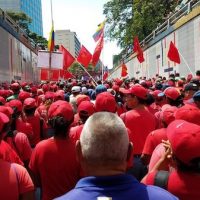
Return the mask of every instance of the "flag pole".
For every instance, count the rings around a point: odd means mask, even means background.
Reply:
[[[49,83],[52,77],[51,76],[51,71],[52,65],[51,67],[52,61],[52,52],[50,48],[49,61]],[[51,18],[52,26],[54,26],[53,15],[52,1],[53,0],[50,0],[51,12]]]
[[[189,65],[184,57],[180,52],[179,50],[179,53],[187,67],[189,71],[193,76],[194,74],[189,66]]]
[[[96,85],[97,87],[98,84],[97,83],[91,75],[85,68],[82,64],[79,63],[80,67],[86,72]]]

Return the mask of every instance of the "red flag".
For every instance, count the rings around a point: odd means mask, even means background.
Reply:
[[[59,49],[59,51],[63,53],[63,69],[65,70],[69,68],[75,60],[75,58],[71,55],[69,51],[62,46],[64,45],[61,45]]]
[[[124,63],[122,64],[121,77],[125,77],[129,74],[127,72],[127,67]]]
[[[40,78],[42,80],[48,80],[49,78],[49,70],[47,69],[41,69]]]
[[[60,70],[51,70],[50,74],[51,72],[51,78],[49,78],[53,81],[58,81],[60,76]]]
[[[106,71],[103,76],[103,81],[105,81],[108,77],[108,72]]]
[[[143,51],[139,43],[138,37],[135,37],[134,40],[134,46],[133,51],[137,53],[137,58],[140,63],[144,62],[145,60],[143,55]]]
[[[88,67],[89,64],[92,58],[92,56],[90,52],[82,45],[81,49],[79,53],[79,55],[77,59],[77,61],[83,65],[84,67]]]
[[[96,66],[97,63],[99,59],[101,52],[103,48],[104,42],[104,35],[103,33],[99,41],[100,42],[98,42],[93,54],[92,61],[92,65],[95,66]]]
[[[64,75],[64,79],[73,78],[74,78],[73,74],[72,74],[67,70],[65,70]]]
[[[170,43],[169,52],[168,50],[168,55],[167,55],[170,60],[175,62],[179,64],[180,64],[180,58],[178,50],[172,41]]]

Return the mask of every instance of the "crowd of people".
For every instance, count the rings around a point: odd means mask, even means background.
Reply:
[[[133,199],[144,200],[183,200],[200,199],[200,71],[196,71],[196,77],[190,74],[186,77],[182,77],[178,74],[170,74],[168,78],[157,75],[149,80],[145,77],[120,79],[119,78],[103,82],[99,80],[96,85],[91,81],[69,79],[65,81],[51,82],[42,82],[38,84],[23,82],[1,83],[0,88],[0,192],[0,200],[13,200],[17,199],[30,200],[36,199],[49,200],[53,199],[80,200],[88,199],[125,200]]]

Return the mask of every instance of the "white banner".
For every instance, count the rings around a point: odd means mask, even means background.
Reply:
[[[51,55],[51,69],[63,69],[63,54],[60,52],[52,52]],[[49,68],[50,64],[49,65],[49,60],[50,52],[48,51],[39,51],[38,54],[38,58],[37,67],[42,68]]]

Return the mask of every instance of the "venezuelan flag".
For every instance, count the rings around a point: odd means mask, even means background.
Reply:
[[[97,29],[94,35],[93,34],[93,38],[95,41],[96,42],[99,40],[104,30],[106,20],[103,21],[103,22],[99,24]]]
[[[55,44],[54,41],[54,27],[52,23],[51,33],[50,31],[50,33],[48,43],[48,50],[52,52],[54,49]]]

